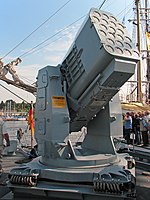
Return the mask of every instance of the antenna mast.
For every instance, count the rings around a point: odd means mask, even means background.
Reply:
[[[146,59],[147,67],[147,82],[148,80],[147,89],[146,100],[149,104],[150,98],[150,54],[149,50],[150,50],[148,47],[148,44],[147,47],[147,55]],[[148,20],[149,22],[148,16],[148,12],[149,14],[150,9],[148,9],[148,2],[149,1],[145,0],[145,20],[146,28],[146,32],[149,33],[149,27]]]
[[[141,84],[141,71],[142,65],[141,58],[139,62],[137,65],[137,101],[141,103],[143,103],[142,93]],[[137,19],[137,41],[139,53],[141,54],[141,42],[140,37],[141,39],[140,34],[140,0],[135,0],[136,7]]]

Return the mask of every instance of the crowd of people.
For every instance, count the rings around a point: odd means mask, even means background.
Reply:
[[[138,145],[147,146],[149,145],[150,121],[150,112],[148,111],[144,112],[136,112],[138,113],[132,112],[128,112],[125,114],[123,114],[123,136],[128,144],[133,144],[133,142]],[[135,137],[130,137],[133,135]]]

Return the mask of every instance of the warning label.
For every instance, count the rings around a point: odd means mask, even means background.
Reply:
[[[66,101],[64,96],[52,96],[52,107],[55,108],[65,108],[66,106]]]

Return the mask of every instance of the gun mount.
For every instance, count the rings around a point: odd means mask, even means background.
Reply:
[[[117,154],[114,145],[112,137],[114,130],[111,124],[113,123],[115,127],[120,127],[121,122],[112,117],[110,112],[111,106],[110,102],[114,95],[118,93],[119,89],[134,73],[135,67],[139,59],[139,52],[133,48],[131,40],[125,28],[112,14],[92,8],[89,14],[78,33],[69,51],[61,64],[57,66],[47,66],[39,71],[37,85],[38,83],[36,107],[35,128],[35,135],[38,145],[38,151],[40,156],[29,163],[21,167],[12,169],[9,175],[10,181],[10,186],[16,193],[21,190],[26,193],[38,194],[49,197],[54,197],[80,199],[119,199],[135,198],[135,175],[134,160],[126,154]],[[87,127],[87,133],[82,143],[74,145],[69,137],[70,132],[80,131],[83,126]]]

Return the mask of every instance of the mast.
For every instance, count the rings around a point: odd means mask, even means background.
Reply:
[[[141,103],[143,102],[142,93],[141,84],[142,86],[141,81],[141,71],[142,65],[141,58],[139,62],[137,65],[137,101]],[[135,0],[136,7],[137,19],[137,41],[139,53],[141,54],[141,47],[140,32],[140,0]]]
[[[148,48],[148,44],[147,47],[147,54],[146,58],[147,68],[147,82],[148,80],[147,89],[146,101],[149,103],[150,103],[149,100],[150,102],[150,53]],[[148,2],[149,1],[145,0],[145,17],[146,31],[147,32],[149,33],[149,28],[148,19],[149,21],[148,17],[148,13],[150,9],[148,9]]]

